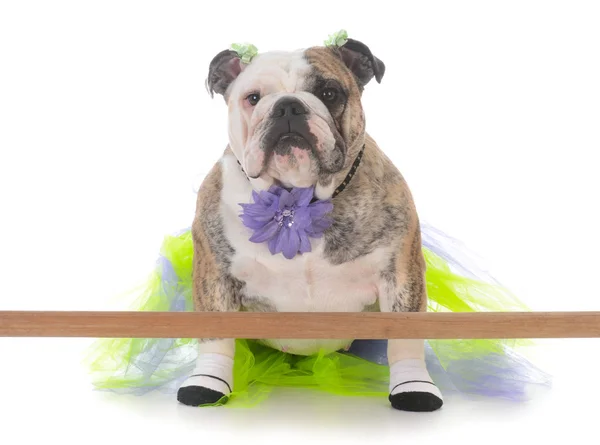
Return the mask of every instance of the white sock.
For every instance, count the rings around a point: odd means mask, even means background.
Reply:
[[[390,395],[393,395],[405,392],[426,392],[434,395],[443,400],[441,392],[433,382],[426,368],[425,361],[418,359],[405,359],[393,363],[390,368],[390,382],[389,387]]]
[[[204,353],[198,356],[196,366],[191,376],[186,379],[181,386],[183,387],[194,386],[200,386],[217,391],[225,395],[229,395],[232,391],[233,385],[233,359],[226,355],[215,353]]]

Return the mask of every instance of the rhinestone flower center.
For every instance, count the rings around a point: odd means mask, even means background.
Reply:
[[[291,227],[294,223],[294,216],[295,212],[294,208],[285,208],[276,212],[275,219],[280,227],[284,226]]]

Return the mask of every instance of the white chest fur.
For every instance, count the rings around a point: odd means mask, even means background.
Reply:
[[[272,255],[266,244],[258,244],[248,241],[251,231],[244,226],[239,216],[241,209],[239,203],[252,203],[252,187],[233,156],[224,156],[223,161],[223,191],[221,208],[226,236],[235,249],[236,253],[232,260],[231,274],[246,283],[244,293],[248,301],[256,301],[279,312],[359,312],[377,303],[380,272],[383,268],[386,255],[382,249],[352,262],[339,265],[331,265],[323,256],[323,240],[311,238],[312,252],[288,260],[281,255]],[[334,350],[349,344],[348,340],[334,341],[268,341],[270,345],[281,349],[310,354],[320,348]]]

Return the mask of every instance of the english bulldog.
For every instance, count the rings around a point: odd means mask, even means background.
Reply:
[[[206,85],[211,95],[222,95],[228,108],[228,143],[220,159],[205,178],[199,190],[192,230],[194,248],[193,289],[195,311],[356,312],[366,311],[397,312],[426,311],[427,299],[419,219],[412,196],[402,175],[365,129],[365,115],[361,102],[364,89],[372,80],[381,83],[386,65],[363,43],[349,38],[342,46],[317,46],[297,51],[259,53],[247,63],[234,50],[222,50],[210,63]],[[388,400],[397,410],[428,412],[442,408],[443,398],[426,369],[424,340],[389,340],[387,353],[390,373]],[[196,368],[178,389],[177,400],[184,405],[197,406],[224,400],[232,392],[235,339],[200,339]],[[266,340],[266,345],[292,354],[309,355],[322,351],[331,352],[346,349],[353,340]],[[263,231],[253,232],[252,225],[240,215],[240,204],[248,203],[248,220],[268,220]],[[311,204],[327,214],[312,224],[321,230],[311,230]],[[252,207],[262,203],[265,214]],[[304,208],[294,213],[294,204]]]

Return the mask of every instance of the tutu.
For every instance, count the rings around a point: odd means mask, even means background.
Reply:
[[[356,340],[348,351],[308,356],[296,356],[270,348],[256,341],[239,339],[236,343],[233,390],[226,407],[250,407],[262,402],[275,387],[296,387],[348,396],[377,397],[388,398],[387,340]],[[456,393],[524,401],[530,397],[530,388],[551,386],[550,376],[536,367],[516,351],[527,341],[507,340],[456,340],[426,340],[426,364],[431,377],[443,393]],[[140,395],[153,391],[175,393],[180,385],[192,373],[197,356],[197,339],[134,339],[100,339],[93,344],[84,360],[91,373],[93,384],[97,390]],[[455,240],[429,225],[422,224],[423,251],[427,265],[426,280],[429,302],[428,310],[432,312],[527,311],[527,307],[485,271],[479,268],[465,247]],[[130,310],[139,311],[192,311],[192,270],[193,248],[190,228],[179,233],[165,237],[155,269]]]

